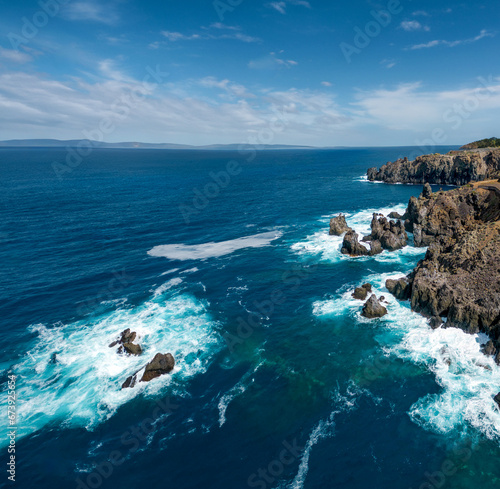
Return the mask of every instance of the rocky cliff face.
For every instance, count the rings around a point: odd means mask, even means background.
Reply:
[[[470,185],[450,191],[433,193],[427,187],[420,197],[411,199],[405,216],[407,229],[414,232],[415,245],[420,246],[429,246],[426,256],[408,277],[409,287],[404,294],[410,297],[412,309],[432,318],[447,317],[447,327],[458,327],[470,333],[485,332],[494,340],[489,349],[500,364],[500,187],[486,185],[480,186]],[[391,282],[390,287],[396,290],[396,285]]]
[[[403,183],[420,184],[427,183],[449,185],[463,185],[472,181],[477,181],[500,178],[500,149],[468,151],[453,151],[445,155],[426,155],[418,157],[411,162],[406,158],[387,163],[380,168],[370,168],[367,173],[369,181],[380,181],[388,183]]]

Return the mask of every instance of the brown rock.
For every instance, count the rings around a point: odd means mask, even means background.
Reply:
[[[384,316],[388,313],[387,309],[381,305],[376,296],[373,293],[363,307],[362,316],[368,318],[380,318]]]
[[[385,284],[386,287],[390,293],[400,300],[406,300],[410,298],[411,289],[409,280],[405,277],[396,280],[392,279],[388,279]]]
[[[174,369],[175,363],[173,356],[169,353],[165,354],[157,353],[152,361],[146,365],[145,371],[141,379],[141,381],[147,382],[153,379],[162,375],[170,372]]]
[[[340,236],[346,232],[350,229],[346,222],[345,215],[341,214],[340,215],[335,217],[331,219],[330,224],[330,230],[329,234],[331,235]]]

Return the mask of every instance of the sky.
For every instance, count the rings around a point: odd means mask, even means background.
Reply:
[[[132,141],[199,145],[232,143],[245,144],[287,144],[315,146],[429,146],[462,144],[487,137],[500,136],[498,111],[500,107],[500,25],[500,1],[480,0],[475,2],[423,0],[192,0],[186,1],[158,0],[0,0],[0,139],[92,139],[110,142]]]

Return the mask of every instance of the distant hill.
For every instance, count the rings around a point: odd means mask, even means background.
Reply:
[[[471,143],[465,145],[460,148],[462,150],[479,149],[484,148],[495,148],[500,147],[500,138],[496,138],[492,137],[494,138],[485,139]]]
[[[250,144],[218,144],[202,146],[195,146],[165,143],[152,143],[130,142],[110,143],[94,141],[90,141],[93,148],[108,149],[141,149],[186,150],[238,150],[242,148],[255,148]],[[24,139],[20,140],[14,140],[0,141],[0,147],[21,147],[25,148],[32,147],[55,148],[65,148],[70,147],[75,148],[81,145],[88,148],[89,140],[67,140],[45,139]],[[277,145],[258,145],[256,148],[265,150],[292,149],[318,149],[311,146]]]

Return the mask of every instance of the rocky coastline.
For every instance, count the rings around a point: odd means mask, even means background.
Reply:
[[[419,198],[412,197],[404,214],[390,213],[388,218],[374,214],[372,222],[372,233],[359,242],[357,233],[348,227],[343,215],[331,219],[330,234],[344,236],[342,253],[352,256],[370,256],[386,250],[393,251],[407,245],[409,233],[413,234],[414,247],[429,247],[424,258],[409,275],[386,281],[386,289],[400,301],[410,301],[413,310],[428,318],[432,329],[455,327],[471,334],[485,333],[490,339],[482,348],[483,353],[493,357],[500,366],[500,180],[500,150],[487,149],[470,154],[465,152],[453,152],[448,155],[425,155],[410,163],[406,158],[383,166],[380,170],[368,169],[368,179],[394,183],[426,183]],[[370,283],[354,290],[353,297],[363,301],[362,315],[368,318],[381,318],[388,312],[382,304],[385,298],[372,295]],[[453,190],[433,192],[429,183],[463,185]],[[500,409],[500,392],[495,399]]]
[[[406,157],[392,162],[388,162],[379,169],[371,167],[367,172],[368,180],[389,183],[420,184],[428,183],[439,185],[452,185],[461,186],[473,181],[479,181],[500,178],[500,149],[494,148],[451,151],[447,155],[433,154],[420,156],[411,161]]]

